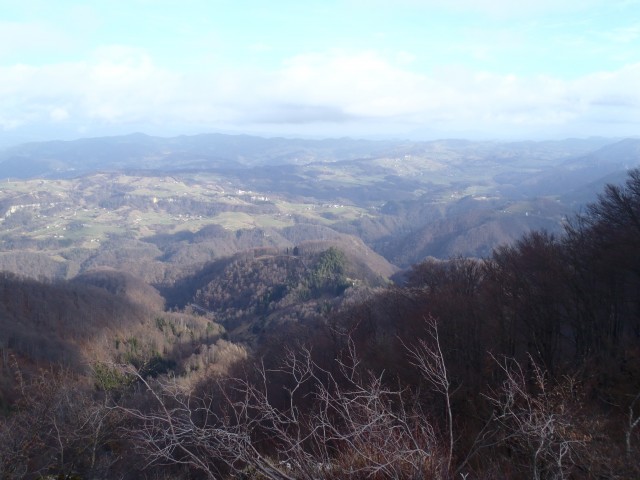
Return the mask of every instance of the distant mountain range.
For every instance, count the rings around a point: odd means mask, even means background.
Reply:
[[[208,134],[165,138],[136,133],[131,135],[80,139],[71,141],[54,141],[26,143],[0,151],[0,178],[64,177],[75,176],[95,171],[134,170],[191,170],[228,169],[275,165],[302,165],[317,162],[329,162],[372,159],[386,156],[429,155],[441,156],[448,151],[457,155],[485,158],[500,162],[524,161],[531,159],[547,162],[565,158],[575,159],[616,141],[602,138],[572,139],[560,141],[501,143],[497,142],[476,142],[464,140],[442,140],[426,142],[358,140],[347,138],[316,140],[281,138],[266,138],[244,135]],[[617,149],[624,150],[637,140],[627,140]]]
[[[261,165],[286,164],[301,164],[316,161],[333,161],[368,157],[379,155],[393,147],[393,143],[350,139],[308,140],[277,138],[266,138],[244,135],[209,134],[163,138],[136,133],[132,135],[81,139],[72,141],[54,141],[22,144],[0,152],[0,176],[23,178],[39,176],[62,176],[77,175],[98,170],[170,170],[223,168],[227,169]]]

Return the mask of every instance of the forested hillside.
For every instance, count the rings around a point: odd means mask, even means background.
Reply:
[[[40,282],[5,274],[2,279],[3,336],[1,372],[4,415],[0,424],[0,469],[4,478],[41,478],[46,475],[85,478],[434,478],[637,478],[640,474],[640,252],[640,170],[630,170],[624,185],[607,185],[598,200],[567,220],[563,232],[532,231],[483,258],[426,259],[412,266],[400,284],[390,285],[358,255],[328,241],[262,249],[215,261],[157,291],[127,273],[105,269],[89,272],[72,281]],[[181,311],[164,312],[162,293]]]
[[[444,140],[431,142],[336,140],[313,141],[218,135],[166,138],[132,135],[71,141],[25,144],[0,152],[0,269],[31,278],[68,279],[91,269],[106,267],[125,270],[162,290],[195,273],[203,264],[257,248],[291,249],[306,241],[335,241],[367,258],[370,268],[386,277],[393,268],[405,268],[428,257],[473,256],[488,257],[496,246],[512,242],[528,231],[541,229],[559,233],[564,223],[608,181],[621,181],[627,169],[640,165],[638,139],[615,140],[599,139],[505,143]]]

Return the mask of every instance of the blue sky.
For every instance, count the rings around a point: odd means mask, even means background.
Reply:
[[[161,135],[189,134],[214,131],[307,136],[380,136],[425,138],[464,137],[490,139],[548,138],[640,135],[640,0],[448,0],[304,0],[181,0],[74,1],[68,0],[0,0],[0,137],[69,138],[141,131]]]

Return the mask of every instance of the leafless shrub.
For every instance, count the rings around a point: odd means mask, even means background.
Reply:
[[[48,474],[66,477],[83,474],[99,478],[109,474],[109,470],[119,459],[117,454],[105,451],[106,444],[117,441],[115,434],[116,426],[120,419],[118,412],[108,408],[105,399],[93,398],[85,384],[76,376],[64,369],[43,370],[33,378],[24,379],[16,365],[16,379],[19,397],[10,416],[0,420],[0,478],[39,478]]]
[[[627,424],[625,430],[625,448],[626,452],[627,460],[631,460],[632,454],[632,438],[634,431],[640,424],[640,414],[639,414],[633,410],[640,399],[640,393],[635,396],[633,400],[630,404],[628,410],[628,415]]]
[[[417,366],[424,379],[427,380],[436,392],[442,395],[445,405],[445,412],[447,424],[447,446],[446,467],[447,473],[451,468],[451,464],[453,457],[454,440],[453,427],[453,415],[451,407],[451,396],[453,393],[452,385],[448,374],[444,357],[441,347],[437,322],[435,318],[429,318],[427,324],[428,333],[429,337],[428,341],[420,339],[417,347],[409,348],[410,355],[415,366]]]
[[[317,396],[320,409],[312,419],[312,426],[322,434],[315,439],[319,448],[328,445],[333,445],[336,453],[326,452],[326,461],[338,466],[339,477],[348,473],[351,477],[374,478],[439,478],[447,469],[443,467],[441,442],[427,414],[421,410],[412,394],[401,389],[391,389],[385,386],[383,378],[360,370],[352,343],[345,361],[338,361],[341,382],[333,378],[327,383],[320,382]]]
[[[513,458],[522,463],[518,466],[523,470],[529,472],[535,480],[544,479],[566,479],[580,462],[587,441],[577,427],[577,416],[576,385],[572,378],[566,377],[563,382],[552,385],[545,373],[530,357],[530,371],[528,375],[519,363],[505,358],[501,361],[496,360],[505,378],[500,389],[489,394],[487,398],[495,406],[494,419],[499,428],[496,443],[509,449],[515,454]]]
[[[138,423],[127,431],[134,444],[144,451],[151,465],[187,465],[203,472],[210,478],[215,478],[225,472],[251,471],[266,479],[403,478],[442,478],[447,475],[448,465],[444,462],[440,441],[426,414],[421,411],[409,393],[401,389],[390,389],[385,386],[382,377],[361,371],[351,342],[344,359],[338,359],[336,371],[331,373],[319,367],[312,359],[311,350],[288,351],[281,369],[273,371],[258,367],[257,380],[234,379],[220,382],[217,396],[211,393],[197,397],[190,393],[185,393],[171,380],[152,384],[139,377],[155,400],[158,408],[152,412],[129,408],[123,410]],[[286,405],[272,399],[273,391],[269,384],[271,375],[286,375]],[[222,398],[224,407],[217,406]]]

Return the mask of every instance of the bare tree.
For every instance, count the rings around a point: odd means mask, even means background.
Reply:
[[[258,420],[255,415],[254,402],[260,397],[259,390],[248,387],[248,383],[241,381],[232,388],[244,390],[245,397],[237,401],[224,394],[224,387],[217,392],[221,396],[215,399],[213,394],[198,396],[185,391],[172,379],[150,383],[138,373],[134,373],[156,403],[155,408],[146,409],[118,406],[135,422],[124,429],[135,446],[148,458],[148,465],[170,466],[181,465],[201,471],[209,478],[219,478],[225,470],[239,471],[250,466],[268,479],[292,479],[280,466],[257,450],[252,434]],[[226,399],[226,409],[219,411],[216,403]]]
[[[628,412],[628,422],[625,431],[625,445],[627,460],[631,460],[632,448],[631,442],[633,433],[636,428],[640,425],[640,414],[634,412],[635,405],[640,399],[640,392],[634,398],[629,407]]]
[[[568,478],[578,461],[585,443],[576,428],[576,405],[572,400],[575,395],[575,383],[568,376],[562,384],[551,386],[544,371],[530,358],[531,372],[529,377],[518,362],[506,358],[501,361],[496,360],[505,378],[501,389],[487,396],[488,400],[495,406],[494,419],[501,429],[501,435],[495,443],[512,449],[522,461],[521,467],[529,471],[535,480],[544,478],[563,479]]]
[[[106,444],[113,444],[119,440],[114,433],[119,419],[116,412],[107,407],[106,399],[94,397],[86,384],[76,375],[62,368],[43,370],[33,377],[24,379],[16,363],[14,365],[19,396],[13,407],[14,411],[5,419],[0,419],[0,478],[39,478],[44,475],[58,475],[62,478],[80,474],[105,478],[111,474],[110,469],[120,458],[111,451],[106,454]]]
[[[447,434],[447,441],[448,447],[446,459],[446,471],[450,472],[453,455],[454,444],[453,421],[453,415],[451,405],[451,397],[453,392],[440,342],[437,319],[430,317],[427,322],[427,331],[430,338],[427,341],[420,339],[417,346],[409,349],[414,365],[417,366],[423,377],[428,381],[435,391],[442,395],[445,405],[445,410]]]
[[[311,351],[304,348],[288,351],[282,366],[277,370],[267,370],[262,366],[258,367],[258,380],[233,379],[219,382],[220,388],[215,398],[211,393],[196,398],[190,393],[181,392],[175,383],[169,380],[152,384],[138,377],[154,398],[158,408],[151,412],[138,409],[120,407],[138,423],[128,428],[129,437],[146,453],[150,465],[185,465],[202,471],[210,478],[220,477],[225,469],[232,472],[255,471],[267,479],[401,478],[405,479],[446,478],[449,466],[443,464],[440,442],[431,423],[407,391],[385,387],[382,377],[363,372],[356,358],[353,343],[349,341],[349,348],[343,359],[338,359],[337,373],[333,374],[319,367],[312,359]],[[271,397],[270,378],[274,374],[286,374],[289,380],[283,387],[288,398],[287,405],[277,405]],[[214,404],[221,400],[225,403],[222,409]]]
[[[441,442],[427,414],[421,410],[412,394],[404,390],[385,387],[382,376],[360,371],[353,343],[349,342],[349,350],[345,360],[338,360],[341,381],[334,381],[320,384],[318,395],[320,411],[313,419],[314,428],[324,433],[315,440],[321,445],[335,444],[340,454],[333,456],[333,462],[338,465],[340,471],[348,472],[351,476],[371,478],[441,478],[447,474],[448,464],[443,467]]]

